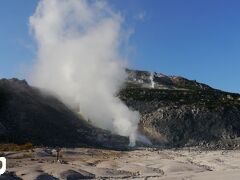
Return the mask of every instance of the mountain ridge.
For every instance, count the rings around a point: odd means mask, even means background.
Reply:
[[[219,148],[238,148],[240,145],[240,95],[236,93],[230,93],[215,89],[205,84],[190,80],[177,76],[167,76],[160,73],[152,73],[147,71],[127,70],[128,78],[124,86],[120,91],[118,95],[123,102],[131,109],[139,111],[141,116],[138,130],[152,141],[153,145],[169,147],[196,146],[203,146]],[[106,148],[115,148],[117,149],[126,148],[128,144],[128,138],[111,134],[107,131],[97,128],[90,124],[85,120],[81,119],[78,114],[66,106],[54,96],[44,93],[40,90],[34,87],[29,86],[25,80],[19,80],[15,78],[9,80],[5,79],[0,79],[0,143],[6,142],[21,143],[32,142],[36,145],[53,146],[94,146]]]
[[[131,108],[140,112],[141,118],[139,126],[142,133],[149,137],[152,142],[158,144],[167,144],[170,146],[179,146],[207,144],[207,146],[226,148],[239,146],[239,142],[235,141],[240,135],[240,95],[236,93],[230,93],[215,89],[207,85],[176,76],[168,76],[161,74],[144,71],[127,70],[129,77],[125,87],[119,94],[120,98]]]

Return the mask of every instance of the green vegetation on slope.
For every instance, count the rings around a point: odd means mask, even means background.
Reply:
[[[165,103],[169,103],[173,102],[179,105],[184,105],[182,104],[191,105],[195,105],[202,106],[210,108],[209,109],[223,106],[225,107],[232,106],[236,106],[240,107],[240,99],[239,101],[240,95],[238,94],[228,93],[217,90],[170,90],[160,89],[138,88],[126,88],[120,92],[120,97],[124,100],[131,99],[137,101],[160,101],[158,102],[164,101]]]

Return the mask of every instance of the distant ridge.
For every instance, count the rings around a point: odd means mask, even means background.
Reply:
[[[128,81],[131,85],[135,86],[134,85],[142,87],[151,87],[151,77],[154,82],[154,88],[158,89],[162,89],[185,90],[189,89],[190,90],[194,89],[197,90],[210,90],[214,89],[205,84],[197,82],[198,81],[193,80],[189,80],[180,76],[168,76],[161,73],[151,72],[153,73],[146,71],[134,70],[126,69],[126,71],[128,75]]]

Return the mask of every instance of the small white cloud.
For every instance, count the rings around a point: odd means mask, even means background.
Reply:
[[[141,11],[143,12],[138,13],[135,17],[136,20],[140,21],[144,21],[146,17],[146,11]]]

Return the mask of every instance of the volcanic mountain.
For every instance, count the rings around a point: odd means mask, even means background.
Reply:
[[[124,137],[113,135],[109,132],[95,127],[90,124],[79,115],[71,110],[55,97],[45,92],[33,87],[29,86],[26,81],[15,79],[0,79],[0,143],[15,143],[20,144],[29,142],[39,146],[40,145],[55,147],[56,146],[73,147],[86,146],[120,148],[124,147],[128,145],[128,139]]]
[[[141,71],[127,70],[128,76],[128,80],[125,87],[120,93],[120,98],[130,107],[140,112],[141,116],[141,120],[138,128],[155,144],[167,144],[170,146],[194,146],[198,145],[219,148],[234,148],[239,147],[240,125],[240,95],[235,93],[230,93],[215,89],[205,84],[200,83],[194,80],[189,80],[179,76],[169,76],[159,73],[152,73],[145,71]]]
[[[195,146],[199,145],[202,146],[218,148],[238,148],[240,143],[239,141],[240,133],[240,95],[235,93],[230,93],[221,91],[204,84],[178,76],[169,76],[159,73],[152,73],[145,71],[137,71],[127,69],[128,78],[124,86],[118,95],[129,108],[139,111],[141,115],[139,126],[139,131],[148,137],[154,145],[158,145],[170,147]],[[97,128],[65,105],[56,97],[29,85],[24,80],[12,79],[0,79],[0,143],[23,143],[30,142],[35,145],[72,147],[89,146],[115,148],[121,148],[128,146],[128,139],[120,136],[114,135],[107,131]]]

